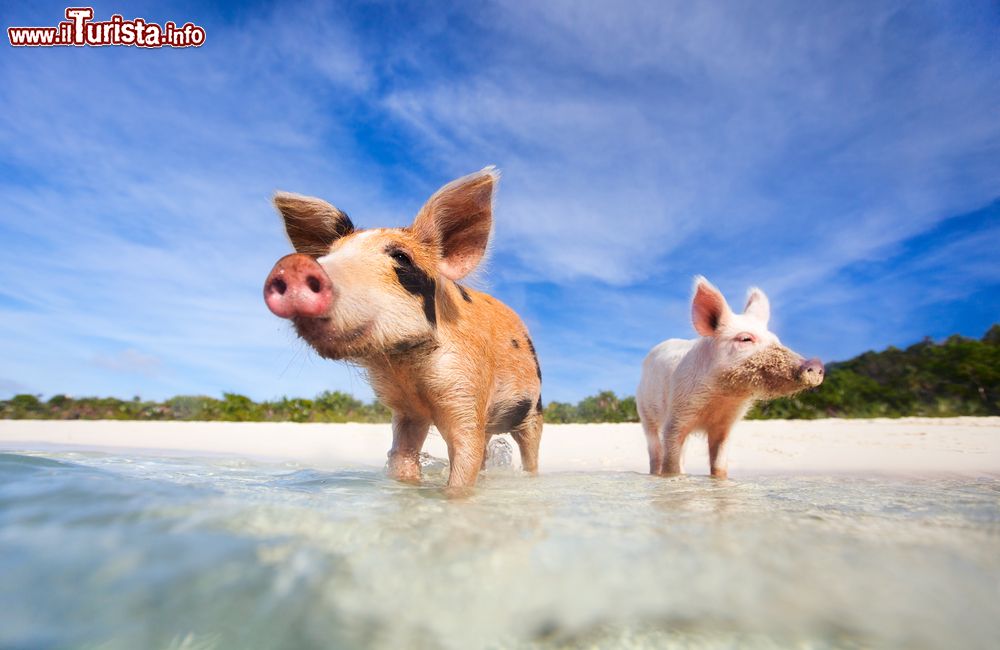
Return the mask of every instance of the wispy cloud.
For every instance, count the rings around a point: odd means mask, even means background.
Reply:
[[[30,392],[30,387],[18,381],[4,378],[0,378],[0,396],[7,397],[15,394],[26,393]]]
[[[345,388],[366,389],[349,371],[320,368],[309,360],[283,326],[261,307],[260,285],[268,267],[288,246],[268,200],[275,188],[288,187],[320,193],[333,187],[346,201],[389,212],[384,195],[368,177],[353,145],[338,148],[338,156],[326,156],[321,139],[343,134],[342,129],[300,85],[322,73],[325,92],[365,88],[366,73],[359,68],[361,58],[341,37],[336,47],[350,65],[303,68],[321,62],[314,51],[299,44],[303,55],[289,57],[291,24],[279,25],[277,36],[262,16],[242,28],[215,31],[213,48],[140,59],[146,53],[113,53],[101,59],[91,51],[14,52],[21,59],[3,69],[6,92],[0,124],[5,163],[16,171],[2,186],[4,261],[0,273],[8,300],[21,306],[5,314],[0,353],[10,360],[9,371],[51,391],[68,384],[73,392],[216,392],[229,388],[253,393],[314,392],[324,374]],[[138,384],[116,376],[122,363],[109,363],[121,349],[145,350],[163,361],[162,371]],[[94,374],[94,359],[108,372]]]
[[[858,5],[824,12],[804,11],[796,4],[671,6],[656,2],[627,7],[593,6],[582,12],[575,3],[514,4],[481,16],[497,26],[488,45],[506,45],[495,61],[487,57],[468,75],[445,74],[412,82],[387,97],[386,106],[421,134],[443,162],[467,168],[486,152],[508,168],[504,200],[508,246],[540,278],[589,277],[614,284],[627,284],[647,278],[698,238],[715,239],[707,251],[715,267],[725,267],[733,249],[769,251],[781,247],[789,258],[808,256],[812,269],[834,270],[846,263],[878,254],[886,246],[921,231],[945,216],[980,206],[995,197],[1000,163],[1000,127],[986,108],[997,100],[998,69],[980,64],[988,32],[974,34],[963,24],[941,24],[937,13],[911,4],[864,9]]]
[[[161,363],[160,359],[154,356],[144,354],[134,349],[130,348],[113,355],[98,354],[94,357],[93,361],[97,366],[118,372],[133,374],[139,374],[152,377],[158,374]]]

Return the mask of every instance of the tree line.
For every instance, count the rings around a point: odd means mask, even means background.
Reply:
[[[978,340],[956,335],[938,343],[928,339],[904,349],[891,347],[879,352],[867,352],[847,361],[828,364],[825,382],[816,390],[755,405],[747,417],[754,419],[808,419],[824,417],[866,418],[871,417],[1000,415],[1000,323]],[[258,402],[240,394],[224,393],[222,399],[206,396],[177,396],[162,402],[111,398],[54,396],[47,400],[25,393],[0,402],[0,419],[77,419],[298,422],[389,422],[392,413],[377,401],[366,403],[342,392],[323,392],[312,399],[290,398]],[[620,397],[610,390],[572,403],[553,401],[545,406],[545,422],[553,423],[638,422],[635,397]]]
[[[8,401],[0,401],[0,418],[12,419],[163,420],[189,421],[280,422],[388,422],[392,413],[379,402],[365,403],[343,392],[324,392],[312,399],[282,397],[277,400],[256,402],[245,396],[232,393],[224,393],[222,399],[205,396],[177,396],[161,402],[141,400],[138,396],[130,400],[93,397],[75,398],[57,394],[46,401],[29,394],[17,395]]]

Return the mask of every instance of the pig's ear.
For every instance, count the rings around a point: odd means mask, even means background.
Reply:
[[[355,227],[347,215],[332,205],[320,199],[286,192],[277,192],[273,198],[274,203],[284,220],[287,234],[294,248],[298,252],[317,257],[325,255],[334,241],[353,232]]]
[[[412,226],[412,230],[421,241],[438,249],[440,253],[439,273],[452,280],[458,280],[470,273],[481,261],[486,251],[492,227],[492,206],[494,189],[499,178],[499,172],[493,167],[488,167],[480,171],[449,183],[436,192],[421,209]]]
[[[749,291],[746,305],[744,310],[744,314],[752,316],[756,318],[766,325],[768,323],[770,315],[770,308],[769,299],[763,291],[753,286]]]
[[[695,280],[695,291],[692,303],[692,321],[697,332],[703,336],[714,336],[732,313],[722,293],[702,276],[697,276]]]

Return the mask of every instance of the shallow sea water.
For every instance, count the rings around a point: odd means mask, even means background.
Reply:
[[[425,486],[397,484],[375,469],[322,469],[245,460],[62,452],[0,453],[0,648],[456,648],[995,648],[1000,642],[1000,479],[959,477],[759,476],[719,482],[700,476],[665,479],[632,473],[597,472],[544,474],[534,479],[505,468],[486,471],[473,495],[456,501],[443,495],[444,463],[428,461]]]

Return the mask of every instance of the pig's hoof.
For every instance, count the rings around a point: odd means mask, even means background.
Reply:
[[[405,455],[397,455],[390,452],[388,460],[385,466],[385,470],[388,476],[395,480],[408,483],[420,483],[425,468],[429,466],[424,463],[423,453],[416,457]]]
[[[421,479],[421,474],[419,469],[414,470],[409,468],[403,470],[390,468],[387,473],[389,477],[400,482],[416,484],[420,483]]]
[[[442,492],[445,498],[451,500],[457,500],[466,499],[474,495],[475,491],[474,486],[464,485],[449,485],[443,488]]]

